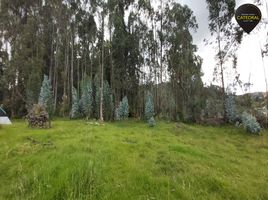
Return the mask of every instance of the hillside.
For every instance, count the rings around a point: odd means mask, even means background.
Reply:
[[[134,121],[127,121],[100,125],[96,123],[87,123],[80,121],[56,120],[51,129],[34,129],[28,128],[26,123],[21,121],[14,122],[14,126],[4,126],[0,131],[0,180],[0,199],[117,199],[235,199],[268,199],[268,168],[268,132],[264,131],[262,136],[255,136],[249,135],[242,130],[231,126],[216,127],[159,122],[155,128],[149,128],[145,123]]]

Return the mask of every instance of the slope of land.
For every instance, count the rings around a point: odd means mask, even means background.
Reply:
[[[0,199],[117,199],[136,199],[242,199],[268,199],[268,132],[264,131],[262,136],[255,136],[249,135],[242,130],[232,126],[216,127],[209,127],[161,122],[154,128],[149,128],[145,123],[133,121],[118,122],[101,125],[79,121],[58,120],[53,123],[53,128],[40,130],[28,128],[26,123],[21,121],[14,122],[14,125],[2,127],[0,131]]]

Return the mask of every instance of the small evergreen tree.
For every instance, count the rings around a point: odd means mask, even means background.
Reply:
[[[90,118],[92,110],[93,96],[93,92],[91,83],[89,79],[87,77],[83,82],[82,89],[81,106],[82,113],[85,115],[87,119]]]
[[[225,99],[225,107],[226,115],[228,122],[233,123],[235,122],[236,116],[236,111],[235,100],[235,96],[231,94],[232,95],[228,95]]]
[[[148,121],[149,127],[154,127],[156,124],[154,117],[152,116]]]
[[[128,99],[126,95],[122,100],[121,105],[119,111],[121,120],[122,118],[123,120],[128,118],[129,114],[129,108]]]
[[[119,104],[119,106],[115,111],[115,115],[117,120],[123,120],[128,118],[129,114],[129,109],[128,100],[126,96],[125,96]]]
[[[147,95],[146,99],[145,108],[145,119],[147,120],[151,119],[154,115],[154,110],[153,97],[151,93],[149,92]]]
[[[70,116],[72,119],[80,117],[79,116],[79,101],[77,91],[73,86],[72,91],[72,106]]]
[[[38,103],[44,107],[50,115],[52,114],[53,110],[53,105],[52,92],[52,88],[49,80],[47,75],[44,75],[44,77],[41,88],[40,92],[39,99]]]

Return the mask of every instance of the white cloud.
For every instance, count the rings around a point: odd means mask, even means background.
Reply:
[[[243,82],[248,82],[250,78],[250,80],[253,85],[251,88],[251,92],[260,91],[266,91],[264,68],[266,72],[266,77],[268,77],[268,59],[266,58],[262,59],[260,51],[260,46],[263,46],[268,38],[266,33],[268,32],[267,27],[261,27],[263,28],[257,31],[253,31],[249,36],[245,32],[245,36],[238,52],[238,71]],[[208,12],[207,8],[206,1],[202,0],[178,0],[179,3],[185,4],[189,6],[193,11],[196,17],[199,28],[197,32],[193,34],[194,42],[198,47],[198,53],[203,59],[203,64],[202,69],[204,73],[203,80],[205,83],[210,84],[213,78],[213,72],[215,64],[215,49],[213,49],[213,46],[208,46],[204,44],[203,39],[211,39],[210,33],[208,27]],[[267,21],[266,6],[261,6],[260,8],[262,12],[263,17]],[[253,1],[250,2],[245,0],[236,0],[237,7],[245,3],[253,3]],[[227,66],[227,71],[230,71],[231,65]],[[243,91],[238,91],[239,94]]]

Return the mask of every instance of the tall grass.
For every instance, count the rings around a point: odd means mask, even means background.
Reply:
[[[26,123],[18,121],[11,126],[4,126],[0,131],[0,199],[84,199],[134,199],[244,199],[268,199],[268,159],[268,138],[266,130],[259,137],[246,134],[243,130],[235,127],[204,127],[196,125],[182,125],[178,127],[172,123],[160,122],[152,129],[145,123],[134,121],[128,121],[112,123],[107,123],[102,126],[98,126],[94,123],[88,124],[83,121],[65,121],[58,120],[52,123],[53,128],[44,130],[28,128]]]

